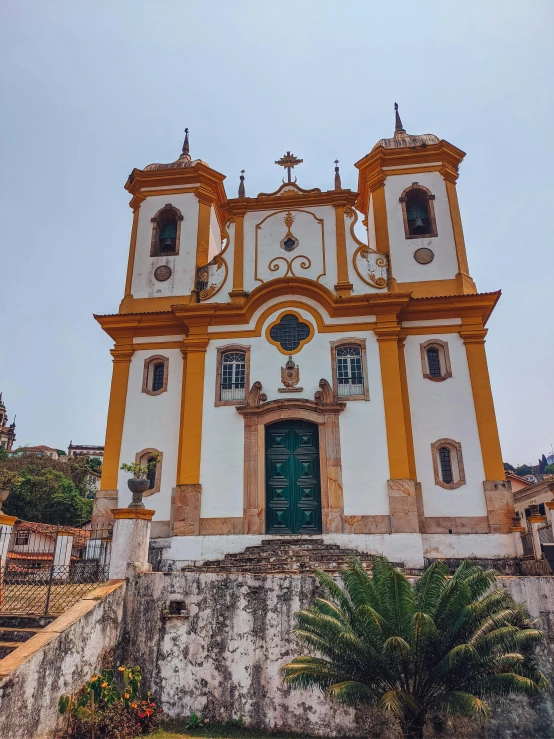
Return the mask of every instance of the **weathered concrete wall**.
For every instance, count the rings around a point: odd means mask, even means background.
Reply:
[[[105,659],[113,661],[123,614],[125,591],[125,581],[111,581],[91,592],[65,613],[0,662],[0,739],[49,739],[54,736],[58,720],[57,706],[60,695],[76,691],[88,680],[93,673],[101,669]]]
[[[135,578],[128,584],[124,625],[118,658],[123,661],[142,665],[147,686],[156,692],[167,715],[173,717],[186,716],[195,711],[213,719],[226,720],[242,716],[247,725],[311,733],[326,736],[367,736],[391,739],[399,735],[395,724],[369,711],[359,711],[328,705],[320,695],[307,692],[289,692],[283,687],[279,672],[281,666],[299,652],[290,634],[296,611],[310,602],[318,588],[312,576],[170,573],[154,573]],[[554,709],[550,693],[532,701],[521,699],[505,701],[495,706],[492,720],[482,725],[458,720],[454,723],[430,724],[426,736],[479,738],[484,737],[530,739],[553,737]],[[542,668],[554,682],[554,578],[504,577],[499,581],[519,600],[525,600],[531,613],[548,635],[549,643],[540,656]],[[187,616],[165,617],[170,601],[183,601]]]

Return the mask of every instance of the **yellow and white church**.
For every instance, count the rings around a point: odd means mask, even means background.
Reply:
[[[395,131],[357,162],[358,192],[342,188],[337,166],[332,189],[301,188],[292,172],[302,161],[289,152],[276,162],[287,171],[278,190],[247,198],[242,174],[237,198],[227,197],[223,175],[201,160],[190,158],[188,132],[178,160],[133,170],[126,183],[133,215],[125,293],[117,314],[95,317],[114,342],[113,367],[101,487],[95,507],[95,521],[109,521],[112,508],[127,506],[131,499],[121,462],[158,460],[150,471],[146,507],[155,511],[151,536],[165,540],[164,557],[174,562],[198,562],[245,548],[272,536],[316,537],[419,567],[426,557],[508,557],[517,555],[511,488],[505,478],[485,352],[486,323],[501,293],[478,293],[469,272],[456,187],[463,151],[436,136],[406,134],[396,107]]]

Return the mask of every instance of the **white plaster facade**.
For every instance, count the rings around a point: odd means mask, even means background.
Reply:
[[[97,318],[114,339],[114,369],[102,487],[98,497],[126,506],[132,500],[120,463],[133,461],[141,450],[157,450],[162,456],[159,488],[145,499],[148,508],[154,509],[153,536],[173,536],[170,556],[177,560],[202,560],[215,551],[222,554],[266,534],[265,425],[283,419],[318,423],[320,444],[316,463],[321,467],[321,530],[324,537],[342,536],[347,544],[386,553],[396,560],[421,564],[428,550],[463,556],[475,550],[492,557],[515,552],[510,526],[509,484],[505,482],[483,347],[486,322],[499,295],[476,293],[466,268],[463,235],[453,214],[458,207],[453,184],[464,152],[431,136],[424,152],[405,135],[400,145],[383,142],[360,162],[359,194],[346,190],[304,190],[294,183],[260,196],[227,199],[220,174],[184,153],[173,165],[154,165],[135,171],[127,183],[136,217],[136,233],[132,236],[126,294],[117,315]],[[246,348],[249,380],[243,399],[233,404],[219,402],[218,349],[236,344]],[[363,398],[337,396],[337,368],[331,347],[352,341],[363,348]],[[408,237],[400,197],[415,183],[431,196],[437,236]],[[151,257],[152,218],[168,203],[181,214],[178,255]],[[421,345],[433,340],[448,346],[452,375],[437,381],[424,376]],[[269,337],[269,329],[291,312],[309,332],[291,349]],[[144,391],[144,365],[150,356],[168,358],[167,388],[153,394]],[[460,449],[451,463],[460,484],[453,487],[430,445],[445,439]],[[280,375],[290,353],[299,373],[298,392],[286,392]],[[413,255],[420,246],[430,248],[435,256],[429,264],[418,264]],[[170,278],[160,282],[153,274],[160,264],[170,267]],[[367,229],[367,245],[354,233],[358,217]]]

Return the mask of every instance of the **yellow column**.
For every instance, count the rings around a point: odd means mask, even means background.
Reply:
[[[207,335],[193,334],[183,340],[184,346],[181,351],[183,355],[183,389],[181,403],[181,412],[180,435],[178,455],[177,485],[190,484],[200,484],[200,467],[202,432],[203,400],[205,360],[205,355],[209,340]]]
[[[405,420],[406,436],[408,455],[408,460],[410,473],[409,477],[414,480],[417,480],[415,457],[413,442],[413,435],[409,397],[409,390],[408,386],[404,346],[406,336],[400,336],[398,342],[398,350],[400,373],[402,395]]]
[[[335,205],[336,237],[337,278],[337,283],[334,290],[340,295],[345,296],[350,296],[353,286],[349,280],[345,225],[344,202],[340,205]]]
[[[484,327],[465,324],[459,332],[465,344],[476,416],[486,480],[504,480],[505,476],[491,387],[485,349],[485,339],[487,331]]]
[[[444,166],[440,171],[445,181],[451,219],[453,230],[455,246],[458,264],[458,274],[456,275],[457,289],[460,294],[473,294],[477,292],[475,284],[469,274],[469,270],[461,217],[456,187],[456,182],[458,178],[458,173],[450,167]]]
[[[382,324],[375,329],[379,347],[379,351],[383,392],[390,475],[390,479],[411,479],[407,434],[407,423],[403,399],[401,367],[399,357],[398,341],[400,329],[393,318],[377,315],[378,321]]]
[[[131,338],[126,344],[117,343],[110,352],[113,358],[113,369],[106,432],[101,482],[100,490],[115,490],[117,486],[124,419],[125,415],[126,403],[130,365],[134,351]]]
[[[196,269],[208,264],[209,248],[210,220],[211,208],[213,201],[213,196],[211,192],[207,191],[202,188],[198,188],[195,192],[199,204],[197,234]]]
[[[247,295],[244,289],[244,220],[245,210],[241,212],[235,212],[235,221],[233,253],[233,277],[232,290],[229,294],[233,302],[239,301]]]
[[[128,267],[126,277],[125,292],[124,297],[131,297],[132,279],[134,267],[138,226],[140,208],[138,207],[134,210],[130,244],[130,248],[128,262]]]
[[[390,258],[390,246],[388,230],[388,223],[385,193],[385,186],[386,176],[381,174],[370,181],[370,207],[372,207],[373,213],[375,236],[375,249],[381,253],[386,254],[388,258],[388,268],[389,272],[388,287],[390,291],[396,291],[396,281],[393,276],[391,259]]]

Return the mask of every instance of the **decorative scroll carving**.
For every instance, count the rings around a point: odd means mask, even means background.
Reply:
[[[235,217],[233,216],[227,220],[222,228],[222,249],[218,256],[222,256],[229,246],[230,242],[230,237],[228,231],[229,226],[235,222]]]
[[[215,295],[221,289],[227,278],[228,272],[228,267],[224,258],[218,254],[206,265],[197,270],[197,286],[200,301],[207,300]]]
[[[361,280],[372,287],[380,288],[386,288],[388,280],[388,260],[387,256],[370,248],[369,245],[363,243],[355,234],[354,229],[356,223],[358,219],[358,214],[351,206],[345,206],[344,211],[347,218],[351,220],[350,227],[350,234],[352,239],[358,246],[353,256],[353,264],[356,271]]]
[[[300,276],[295,274],[292,264],[297,260],[301,260],[299,263],[299,267],[305,270],[311,268],[311,260],[306,256],[302,255],[298,255],[289,260],[281,256],[273,258],[268,265],[268,269],[273,272],[278,271],[282,266],[276,263],[281,260],[285,263],[286,271],[283,276],[285,277],[289,275],[295,277]]]
[[[319,382],[320,390],[317,391],[314,396],[316,403],[320,404],[330,404],[334,403],[334,398],[333,391],[330,385],[326,379],[322,378]]]
[[[250,407],[259,407],[261,403],[267,401],[267,395],[261,392],[262,390],[262,385],[260,381],[255,381],[252,386],[246,397],[246,405]]]

